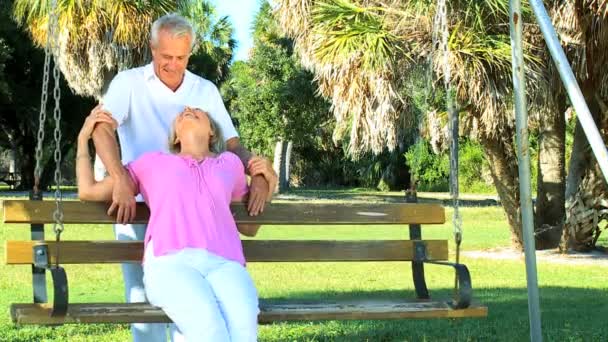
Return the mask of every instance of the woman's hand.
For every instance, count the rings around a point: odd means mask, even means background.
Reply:
[[[102,104],[98,104],[91,112],[86,118],[80,131],[78,138],[79,140],[88,141],[90,138],[96,125],[103,122],[110,124],[113,128],[118,126],[117,121],[112,118],[112,114],[102,109]]]

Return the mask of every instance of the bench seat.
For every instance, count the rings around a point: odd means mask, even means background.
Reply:
[[[447,303],[435,301],[384,300],[302,303],[287,302],[267,304],[262,300],[260,304],[261,314],[257,317],[261,324],[279,321],[345,320],[427,318],[448,318],[481,317],[487,316],[487,308],[474,304],[465,309],[453,310]],[[159,309],[149,304],[141,303],[70,303],[66,317],[54,317],[50,315],[52,304],[11,304],[11,316],[15,324],[59,324],[82,323],[157,323],[170,322],[169,318]]]

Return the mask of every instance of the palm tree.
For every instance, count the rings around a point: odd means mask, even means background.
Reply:
[[[230,65],[237,44],[234,38],[234,30],[226,15],[217,19],[215,8],[207,1],[191,1],[189,5],[182,9],[182,14],[190,20],[197,34],[197,43],[193,50],[189,68],[193,72],[199,74],[212,81],[218,86],[227,79]]]
[[[605,68],[608,62],[608,1],[580,0],[570,1],[553,1],[551,10],[555,25],[584,96],[603,136],[607,138],[608,123],[606,119],[608,115],[608,73]],[[577,122],[565,191],[567,213],[561,247],[565,251],[571,248],[578,250],[587,250],[594,247],[601,231],[599,223],[608,218],[608,189],[596,162],[591,153],[588,142],[579,123]],[[556,75],[554,79],[558,83]]]
[[[436,84],[443,74],[441,54],[433,48],[433,25],[434,1],[394,1],[390,2],[333,0],[280,0],[277,15],[284,30],[295,39],[297,49],[305,66],[313,70],[319,81],[321,94],[332,100],[337,129],[336,136],[350,135],[349,151],[354,154],[370,150],[378,153],[385,145],[393,148],[408,126],[416,127],[418,121],[410,109],[408,95],[402,88],[408,77],[417,77],[416,68],[431,57]],[[521,248],[523,243],[519,209],[519,184],[514,139],[515,131],[511,100],[511,51],[509,35],[508,0],[472,1],[449,2],[450,60],[455,95],[461,106],[461,134],[468,134],[482,143],[495,185],[510,224],[514,246]],[[532,127],[540,128],[538,200],[536,210],[537,230],[544,230],[537,235],[537,246],[541,248],[555,247],[559,239],[564,209],[563,199],[565,171],[565,131],[563,115],[565,108],[565,94],[545,65],[550,64],[538,28],[532,24],[524,26],[528,85],[530,99]],[[428,122],[428,126],[441,128],[439,132],[445,132],[446,115],[442,108],[429,108],[431,112],[438,109],[435,122]],[[525,23],[533,23],[528,8],[524,8]]]
[[[393,149],[408,127],[419,125],[417,119],[408,108],[409,99],[402,89],[410,74],[417,75],[414,70],[430,56],[437,84],[443,75],[441,54],[433,47],[433,29],[432,15],[435,11],[435,3],[431,1],[392,1],[388,2],[357,0],[278,0],[277,15],[282,28],[293,38],[304,65],[314,71],[319,82],[321,94],[332,100],[337,129],[335,134],[338,138],[349,134],[349,151],[355,155],[364,151],[380,152],[385,146]],[[469,134],[483,144],[492,173],[493,179],[510,224],[514,246],[521,248],[523,244],[521,224],[519,214],[519,185],[514,140],[515,131],[510,92],[512,87],[508,0],[474,1],[449,1],[450,60],[453,85],[456,97],[461,106],[462,134]],[[553,113],[555,98],[551,95],[545,65],[546,59],[537,26],[527,25],[525,29],[528,88],[532,96],[530,101],[534,110]],[[442,120],[440,128],[446,125],[445,115],[437,115]],[[560,135],[559,129],[549,133]],[[551,177],[560,178],[560,171]],[[548,189],[552,191],[559,193],[560,189]],[[529,9],[524,14],[529,17]]]

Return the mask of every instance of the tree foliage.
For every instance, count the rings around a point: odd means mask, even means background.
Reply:
[[[293,41],[284,36],[269,5],[264,3],[253,24],[254,46],[247,62],[238,62],[234,64],[230,81],[223,88],[224,94],[229,103],[231,113],[237,119],[241,136],[246,145],[256,152],[271,156],[276,140],[293,140],[295,158],[292,158],[293,178],[298,185],[337,185],[375,187],[383,189],[402,189],[407,180],[402,147],[392,152],[387,150],[378,155],[363,153],[359,155],[357,160],[352,160],[345,149],[349,145],[348,138],[333,140],[332,135],[335,129],[335,123],[329,112],[329,104],[318,95],[318,84],[314,79],[312,73],[304,69],[294,52]]]
[[[190,58],[189,66],[189,70],[208,79],[217,85],[222,84],[228,77],[230,63],[232,60],[236,42],[234,38],[234,30],[226,15],[218,18],[214,7],[207,1],[191,1],[188,6],[183,6],[181,13],[192,23],[197,35],[197,41]]]
[[[163,14],[176,11],[180,2],[166,0],[150,1],[105,1],[101,0],[85,1],[68,0],[70,1],[57,1],[58,39],[56,50],[61,70],[71,88],[78,94],[87,96],[100,97],[111,79],[117,71],[142,63],[148,56],[149,27],[153,20]],[[40,47],[46,46],[48,38],[48,22],[52,10],[50,1],[16,0],[14,4],[14,14],[19,24],[27,29],[36,45]]]
[[[349,151],[354,155],[367,151],[379,153],[386,147],[392,149],[399,145],[405,131],[418,124],[410,109],[410,100],[402,91],[412,71],[431,58],[438,85],[443,74],[442,54],[433,46],[433,18],[436,2],[423,0],[417,1],[309,0],[279,0],[278,15],[281,26],[296,42],[296,48],[305,66],[313,71],[319,82],[321,94],[332,100],[333,113],[337,121],[336,137],[349,135]],[[508,0],[466,1],[449,2],[450,12],[448,22],[450,32],[449,43],[451,54],[449,61],[452,67],[452,79],[459,102],[471,108],[483,133],[497,134],[502,124],[512,125],[512,119],[504,114],[509,105],[508,97],[511,87],[508,5]],[[537,46],[527,43],[528,73],[530,77],[530,89],[536,89],[544,84],[539,71],[541,61],[531,53]]]
[[[324,140],[328,125],[331,126],[328,103],[316,95],[312,74],[302,68],[293,54],[292,43],[280,35],[276,29],[270,6],[265,2],[261,7],[254,24],[254,45],[248,61],[235,63],[232,68],[232,76],[223,89],[224,95],[229,104],[230,111],[238,123],[239,132],[246,146],[258,153],[271,156],[277,140],[293,141],[294,149],[297,154],[310,149],[324,149],[327,144]]]
[[[108,1],[102,0],[82,1],[70,0],[57,2],[59,28],[57,50],[59,66],[71,89],[79,95],[100,97],[115,74],[120,70],[144,64],[150,59],[149,44],[149,33],[152,22],[166,13],[180,12],[190,19],[196,29],[199,40],[197,50],[192,59],[195,71],[202,72],[215,82],[220,82],[225,76],[234,45],[231,28],[225,17],[215,21],[214,10],[208,1],[188,0],[171,1],[167,0],[143,1]],[[48,24],[51,2],[44,1],[16,0],[14,4],[14,16],[19,24],[27,29],[36,45],[43,48],[47,42]]]
[[[18,171],[21,175],[21,189],[30,189],[33,183],[34,159],[40,100],[41,96],[42,78],[44,55],[42,51],[34,46],[28,37],[11,18],[11,8],[9,3],[1,2],[0,9],[0,109],[2,114],[0,118],[0,147],[4,149],[13,149],[16,153],[18,161]],[[89,101],[74,95],[67,87],[66,82],[62,79],[60,84],[61,94],[62,124],[61,122],[62,139],[60,147],[65,160],[68,153],[73,147],[76,135],[84,117],[93,104]],[[52,131],[55,127],[52,118],[53,98],[52,94],[49,98],[46,129],[46,135],[42,165],[42,187],[50,185],[55,165],[51,151],[54,147]],[[51,92],[53,85],[52,80],[49,84]]]

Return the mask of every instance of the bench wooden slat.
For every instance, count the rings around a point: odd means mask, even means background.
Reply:
[[[276,303],[270,304],[262,302],[260,306],[261,313],[258,317],[259,323],[270,323],[275,321],[316,320],[388,319],[425,318],[452,318],[483,317],[487,316],[487,306],[473,305],[465,309],[455,310],[451,308],[444,302],[435,301],[421,302],[409,302],[401,300],[367,300],[358,302],[352,301],[308,304],[288,303]],[[11,304],[11,316],[14,323],[19,324],[58,324],[81,323],[166,323],[171,321],[160,309],[145,303],[93,303],[83,304],[75,303],[69,305],[68,314],[64,317],[50,317],[50,304]]]
[[[279,224],[283,225],[350,224],[440,224],[445,222],[445,215],[444,208],[439,204],[385,203],[373,204],[293,203],[275,203],[267,204],[263,214],[255,217],[249,216],[243,203],[232,203],[231,208],[238,223]],[[4,200],[4,223],[53,223],[54,201]],[[106,214],[108,205],[104,203],[88,203],[76,201],[63,201],[64,223],[70,224],[81,223],[115,223],[114,219]],[[137,209],[137,216],[133,223],[147,223],[149,212],[145,204],[139,203]]]
[[[413,240],[369,240],[365,241],[297,240],[244,240],[243,245],[247,261],[253,262],[283,262],[306,261],[409,261],[413,259]],[[140,262],[143,254],[143,242],[109,241],[65,241],[60,243],[60,264],[76,264]],[[48,244],[51,263],[55,262],[56,249],[54,241],[6,241],[6,264],[33,264],[33,246],[39,244]],[[446,240],[425,240],[429,260],[448,260],[448,244]]]

